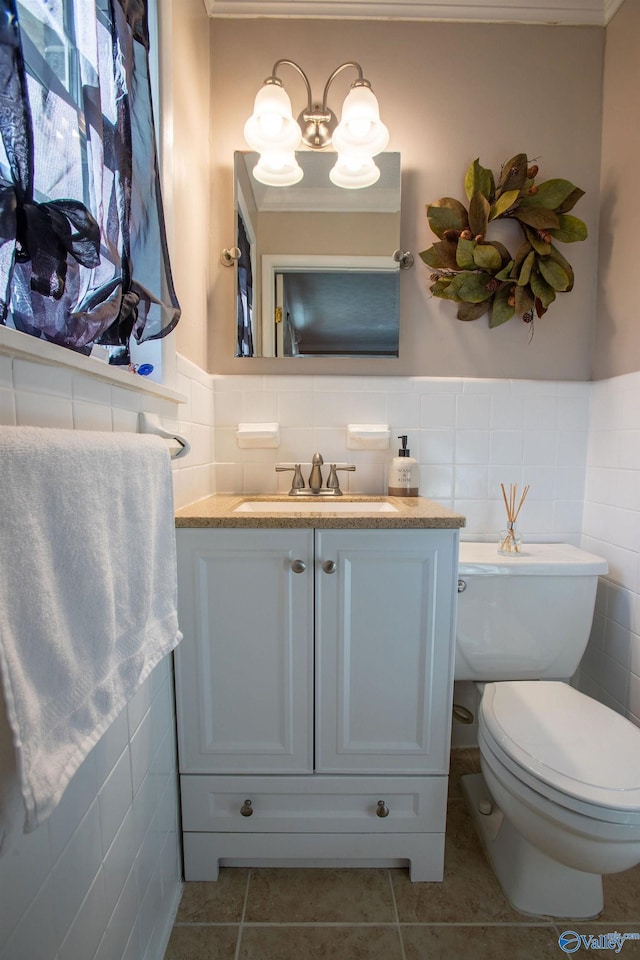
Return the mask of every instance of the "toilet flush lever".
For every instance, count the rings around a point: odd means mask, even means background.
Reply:
[[[465,591],[467,587],[467,585],[466,581],[462,579],[458,579],[457,584],[457,593],[461,593]]]

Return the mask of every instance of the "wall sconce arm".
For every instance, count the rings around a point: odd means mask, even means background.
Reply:
[[[333,143],[339,158],[329,176],[336,186],[352,188],[366,187],[376,182],[380,174],[372,158],[387,147],[389,132],[380,119],[378,103],[360,65],[354,61],[343,62],[331,73],[324,87],[321,103],[314,102],[310,83],[305,71],[294,61],[282,57],[274,63],[271,76],[266,79],[255,100],[254,111],[244,127],[245,139],[250,147],[260,153],[260,159],[253,172],[254,178],[267,185],[280,186],[291,185],[301,179],[303,173],[295,158],[295,149],[301,140],[312,149],[324,149]],[[293,68],[303,80],[307,95],[307,105],[294,121],[290,99],[277,72],[284,65]],[[343,105],[340,123],[327,103],[330,86],[344,69],[356,69],[357,77],[351,86]]]

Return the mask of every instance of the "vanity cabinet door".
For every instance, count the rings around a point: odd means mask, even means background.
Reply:
[[[457,532],[433,530],[329,530],[316,532],[316,770],[320,773],[350,772],[388,774],[447,773],[448,765],[452,686],[455,583],[458,543]]]
[[[313,710],[313,530],[179,529],[177,533],[178,563],[178,607],[180,627],[184,637],[175,654],[180,771],[184,773],[305,773],[313,770],[312,714]]]

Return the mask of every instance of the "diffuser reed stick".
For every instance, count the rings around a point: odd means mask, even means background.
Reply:
[[[505,531],[500,535],[499,552],[505,554],[516,553],[520,553],[520,541],[516,533],[516,522],[529,490],[530,486],[525,486],[519,501],[517,499],[517,484],[510,484],[508,498],[503,482],[500,485],[507,515],[507,526]]]

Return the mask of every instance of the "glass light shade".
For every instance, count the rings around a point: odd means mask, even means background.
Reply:
[[[253,113],[244,126],[244,136],[249,147],[259,152],[273,152],[288,153],[294,151],[301,141],[301,130],[292,115],[290,100],[284,88],[274,83],[267,83],[258,91],[255,100]]]
[[[296,159],[294,151],[287,153],[262,153],[252,172],[254,178],[265,185],[274,186],[290,186],[300,181],[303,177],[303,171]]]
[[[380,171],[372,158],[367,158],[338,155],[336,163],[329,173],[329,178],[334,185],[348,189],[358,189],[372,186],[380,177]]]
[[[371,157],[384,150],[389,140],[389,132],[380,119],[377,100],[371,89],[366,86],[356,86],[351,88],[343,104],[341,120],[332,137],[333,146],[339,154],[348,154],[352,156]]]

